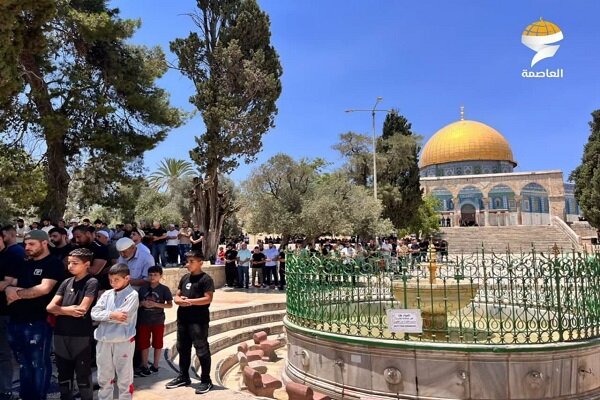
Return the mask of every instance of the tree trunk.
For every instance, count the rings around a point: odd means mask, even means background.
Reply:
[[[289,233],[284,233],[283,232],[282,237],[279,249],[280,248],[281,249],[287,250],[287,247],[289,243],[290,235]]]
[[[25,72],[25,77],[31,88],[32,98],[41,117],[41,123],[47,147],[46,156],[47,165],[46,174],[47,193],[40,210],[43,217],[49,218],[54,222],[63,217],[66,207],[68,187],[70,181],[70,177],[67,171],[67,164],[64,145],[64,138],[68,123],[67,119],[53,108],[47,84],[43,79],[43,74],[32,52],[24,51],[20,56],[20,61]]]
[[[223,226],[225,219],[230,213],[229,198],[227,194],[218,192],[218,176],[211,178],[209,174],[209,178],[205,181],[200,178],[194,178],[194,188],[192,195],[193,222],[201,227],[204,233],[203,248],[203,252],[206,258],[213,261],[217,251]]]
[[[47,184],[47,194],[42,204],[41,213],[43,217],[49,217],[55,224],[58,219],[63,218],[66,207],[68,190],[70,179],[67,169],[62,140],[53,140],[47,139],[47,150],[46,154],[47,162],[46,178]]]

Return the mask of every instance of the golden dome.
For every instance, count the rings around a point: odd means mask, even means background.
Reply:
[[[420,163],[421,168],[431,165],[472,160],[484,160],[507,161],[516,166],[511,148],[506,139],[497,131],[491,127],[480,122],[469,120],[461,120],[445,126],[433,135],[425,145],[421,154]]]

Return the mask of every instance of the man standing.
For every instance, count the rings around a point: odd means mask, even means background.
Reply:
[[[49,238],[46,232],[39,229],[28,233],[25,237],[25,251],[28,258],[21,269],[12,273],[8,278],[10,285],[5,290],[10,318],[9,327],[9,341],[15,357],[20,365],[20,399],[45,399],[48,391],[52,369],[50,354],[51,348],[52,329],[47,320],[46,306],[51,300],[57,288],[57,283],[61,282],[64,276],[64,265],[55,257],[51,256],[48,248]]]
[[[179,232],[176,228],[174,224],[169,224],[167,232],[166,248],[167,256],[167,267],[172,267],[177,266],[178,262],[179,246]]]
[[[67,230],[68,238],[69,242],[73,240],[73,229],[78,225],[79,221],[75,218],[74,218],[70,220],[69,227]]]
[[[6,247],[2,235],[0,235],[0,371],[3,371],[0,375],[0,400],[12,400],[12,387],[13,365],[11,350],[8,340],[8,325],[9,321],[7,301],[4,291],[7,286],[11,283],[9,276],[13,276],[15,271],[23,269],[24,260],[24,256],[20,258],[13,253],[6,252]]]
[[[47,233],[54,227],[51,222],[50,218],[46,217],[45,216],[42,220],[42,226],[43,227],[39,228]]]
[[[233,244],[229,243],[226,247],[225,258],[225,264],[226,286],[229,287],[233,287],[238,274],[237,273],[237,267],[236,262],[238,253],[235,249]],[[241,286],[238,281],[238,287],[242,287]]]
[[[138,228],[134,228],[131,232],[129,236],[129,238],[133,240],[139,250],[147,253],[151,255],[151,252],[149,248],[143,243],[143,239],[145,235],[143,230],[142,230]]]
[[[68,235],[67,231],[63,228],[56,227],[49,230],[49,234],[50,242],[54,245],[50,249],[51,254],[58,258],[66,267],[68,263],[68,255],[74,248],[67,239]]]
[[[252,255],[251,251],[247,249],[247,244],[244,242],[242,242],[241,247],[237,255],[238,269],[238,284],[241,289],[243,287],[247,289],[249,288],[249,272],[250,264],[252,259]]]
[[[11,225],[7,225],[2,228],[1,232],[5,247],[5,252],[15,259],[25,259],[25,251],[23,247],[17,244],[17,232],[15,228]]]
[[[25,225],[24,220],[20,217],[17,221],[16,232],[17,232],[16,236],[16,240],[17,244],[23,245],[24,239],[25,234],[26,234],[30,231],[29,227]]]
[[[179,239],[179,252],[180,262],[182,265],[186,265],[186,253],[190,251],[192,244],[191,239],[193,231],[189,226],[187,221],[183,221],[180,228],[178,237]]]
[[[254,248],[252,255],[252,283],[254,287],[262,288],[266,288],[266,285],[264,283],[263,267],[265,266],[266,258],[264,254],[261,250],[257,244]],[[255,283],[257,277],[258,283],[259,284],[255,284]]]
[[[265,284],[270,286],[271,289],[275,288],[278,284],[277,263],[279,256],[279,252],[271,240],[268,243],[268,248],[264,250],[264,254],[266,257],[266,261],[264,269],[264,278]]]
[[[154,259],[150,254],[138,249],[134,241],[129,238],[121,238],[116,243],[116,248],[120,255],[117,264],[124,264],[128,266],[130,271],[130,284],[136,291],[143,285],[147,283],[148,273],[149,268],[155,265]]]
[[[155,265],[162,265],[163,267],[167,265],[166,256],[166,247],[167,231],[163,228],[159,222],[154,222],[152,228],[149,233],[152,239],[152,254],[155,260]]]
[[[76,244],[80,247],[90,249],[94,254],[93,261],[90,267],[90,273],[99,281],[99,290],[102,291],[111,289],[108,277],[108,269],[111,267],[108,264],[109,257],[108,248],[96,240],[94,238],[95,230],[93,226],[79,225],[73,229],[73,233]]]

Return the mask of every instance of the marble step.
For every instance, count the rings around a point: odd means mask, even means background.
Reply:
[[[248,323],[257,322],[250,319],[243,318],[239,323],[234,321],[241,316],[249,317],[258,315],[262,318],[266,317],[269,318],[269,315],[281,315],[281,320],[285,314],[286,306],[285,301],[277,301],[268,303],[248,305],[227,308],[211,311],[210,317],[211,319],[211,331],[214,332],[213,327],[220,326],[220,329],[234,329],[241,326],[236,326],[245,321]],[[165,336],[176,331],[177,320],[173,320],[165,323]]]

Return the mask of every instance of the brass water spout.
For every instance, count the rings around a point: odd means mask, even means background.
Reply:
[[[433,240],[431,239],[430,238],[429,247],[429,280],[430,284],[431,284],[435,283],[436,279],[437,264],[436,261],[436,252],[433,244]]]

